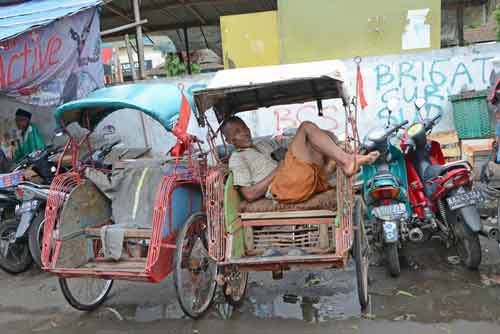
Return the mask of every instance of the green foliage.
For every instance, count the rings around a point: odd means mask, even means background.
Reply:
[[[168,54],[165,58],[165,66],[166,76],[168,77],[185,75],[188,74],[188,69],[186,63],[181,62],[180,58],[175,54]],[[197,64],[191,64],[191,74],[197,74],[201,72],[201,67]]]
[[[496,24],[497,40],[498,41],[500,41],[500,3],[496,8],[494,12],[494,16]]]

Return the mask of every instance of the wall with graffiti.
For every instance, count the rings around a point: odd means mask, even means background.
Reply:
[[[452,108],[447,96],[471,89],[482,90],[490,86],[490,77],[495,70],[491,60],[500,53],[500,44],[479,45],[462,48],[453,48],[421,53],[363,58],[361,68],[364,81],[364,90],[368,105],[364,110],[359,110],[358,121],[360,133],[364,135],[370,128],[386,125],[388,115],[385,106],[389,98],[394,96],[400,99],[399,109],[392,115],[392,122],[415,119],[416,114],[413,102],[418,97],[423,97],[429,102],[423,111],[424,115],[434,115],[438,113],[444,115],[435,131],[447,131],[453,129]],[[280,133],[285,129],[297,127],[302,121],[311,120],[323,128],[334,131],[337,135],[342,136],[345,122],[344,109],[339,100],[332,100],[323,102],[323,117],[319,117],[315,103],[274,107],[257,112],[247,112],[242,115],[255,136],[261,136]],[[106,132],[115,131],[120,134],[125,144],[129,146],[141,146],[145,144],[144,134],[139,114],[134,111],[126,111],[113,115],[104,120],[97,130]],[[146,117],[145,122],[147,141],[156,153],[165,154],[173,145],[176,140],[152,120]],[[201,75],[163,80],[169,83],[181,86],[188,96],[197,89],[206,87],[214,74]],[[347,85],[352,96],[355,92],[356,66],[352,60],[345,60]],[[202,137],[206,135],[204,131],[197,128],[193,118],[190,127],[191,131]],[[500,69],[496,69],[496,73],[500,73]]]
[[[500,44],[494,43],[486,45],[477,45],[468,47],[443,49],[434,51],[397,55],[363,58],[361,66],[364,85],[364,92],[369,105],[363,110],[359,110],[358,123],[361,136],[373,127],[386,124],[388,116],[386,105],[389,98],[396,97],[400,100],[399,108],[391,117],[392,123],[404,120],[415,120],[417,116],[414,106],[415,98],[422,97],[426,99],[427,105],[423,112],[424,116],[440,114],[443,116],[435,132],[454,130],[451,104],[448,97],[466,90],[483,90],[488,88],[496,73],[500,73],[500,68],[496,68],[491,60],[500,54]],[[328,101],[324,103],[324,117],[318,117],[316,103],[275,107],[264,113],[247,113],[246,118],[255,134],[264,135],[280,132],[289,127],[295,127],[305,120],[313,120],[323,128],[335,131],[338,135],[342,135],[345,123],[344,108],[339,101]],[[351,60],[344,60],[347,70],[346,83],[351,94],[355,94],[356,76],[356,64]]]

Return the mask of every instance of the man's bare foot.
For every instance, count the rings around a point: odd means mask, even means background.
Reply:
[[[342,167],[344,174],[348,177],[350,177],[358,173],[362,165],[371,164],[375,162],[380,155],[381,154],[377,151],[373,151],[366,155],[356,155],[356,158],[347,164],[343,166]]]
[[[380,156],[380,152],[376,151],[372,151],[366,155],[357,155],[356,158],[357,162],[361,165],[370,164],[374,163],[378,158]]]

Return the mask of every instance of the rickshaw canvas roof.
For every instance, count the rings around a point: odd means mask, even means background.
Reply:
[[[72,122],[79,121],[83,127],[85,124],[82,120],[85,111],[89,111],[90,119],[90,130],[93,130],[98,123],[108,115],[115,111],[122,109],[134,109],[143,112],[157,121],[167,130],[171,131],[178,118],[182,99],[182,94],[180,90],[177,86],[163,83],[140,83],[115,86],[100,89],[91,93],[85,98],[67,103],[62,105],[56,109],[55,114],[56,123],[67,125]],[[192,106],[192,96],[185,94],[185,95]]]
[[[200,118],[204,111],[218,105],[218,109],[226,109],[230,107],[231,111],[221,111],[225,114],[257,109],[261,107],[268,107],[274,105],[301,103],[321,99],[346,98],[343,83],[345,75],[345,66],[341,61],[332,60],[297,64],[293,64],[225,70],[217,72],[206,89],[198,90],[194,93],[195,100]],[[226,108],[219,103],[223,100],[233,101]]]

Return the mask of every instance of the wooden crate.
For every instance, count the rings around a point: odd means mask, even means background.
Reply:
[[[481,168],[487,163],[492,151],[492,141],[495,139],[490,139],[486,140],[476,141],[472,143],[464,142],[463,146],[463,150],[465,154],[467,161],[472,165],[473,169],[474,180],[478,181],[480,177]]]
[[[428,138],[436,141],[440,143],[445,159],[449,162],[453,161],[460,160],[461,156],[460,142],[456,132],[454,130],[449,132],[443,132],[430,135]]]
[[[286,225],[264,226],[254,226],[246,228],[246,233],[252,235],[247,237],[247,255],[260,255],[266,250],[272,248],[279,250],[286,253],[290,248],[300,248],[312,254],[334,252],[335,248],[335,229],[333,224],[329,225],[325,224],[313,224],[309,225]]]

